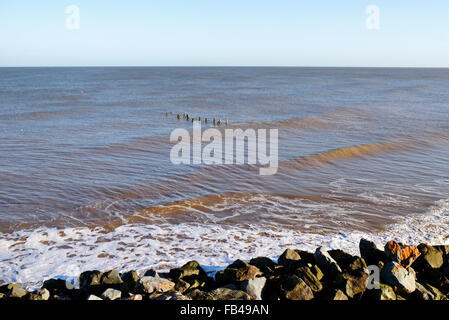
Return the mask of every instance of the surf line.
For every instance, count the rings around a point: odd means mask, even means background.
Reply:
[[[258,164],[262,166],[268,166],[259,168],[259,175],[274,175],[278,169],[278,129],[269,129],[269,141],[267,138],[267,129],[259,129],[255,130],[250,128],[243,131],[241,128],[233,129],[224,129],[224,144],[222,132],[216,128],[212,128],[202,131],[200,121],[193,121],[192,138],[189,131],[182,128],[178,128],[172,131],[170,135],[170,142],[178,142],[171,148],[170,155],[170,159],[173,164],[177,165],[184,164],[188,165],[192,164],[220,165],[224,163],[226,165],[239,164],[237,165],[245,164],[245,152],[246,156],[247,164],[254,165]],[[210,142],[202,148],[202,142]],[[269,154],[267,154],[267,142],[269,142]],[[245,151],[245,140],[247,143],[247,148]],[[191,148],[193,153],[191,158]],[[223,159],[223,150],[224,152],[224,162]]]

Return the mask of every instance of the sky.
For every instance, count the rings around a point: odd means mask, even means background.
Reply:
[[[273,1],[255,0],[106,0],[27,0],[0,0],[0,66],[244,66],[336,66],[369,67],[449,67],[449,0],[372,0],[368,1],[354,0],[279,0]],[[72,12],[65,11],[72,5],[79,9],[79,20],[75,19]],[[378,15],[366,11],[368,6],[376,6]]]

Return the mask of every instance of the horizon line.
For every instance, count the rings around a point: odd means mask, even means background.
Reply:
[[[359,68],[382,69],[449,69],[449,66],[428,67],[418,66],[312,66],[290,65],[39,65],[37,66],[0,66],[0,68]]]

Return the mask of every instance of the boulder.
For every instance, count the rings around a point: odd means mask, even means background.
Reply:
[[[449,294],[449,279],[441,269],[435,269],[429,266],[425,266],[423,269],[419,270],[419,272],[417,275],[418,279],[417,279],[420,283],[424,284],[428,284],[442,291],[447,294],[448,292]]]
[[[9,293],[9,292],[13,287],[17,287],[20,288],[21,286],[20,284],[16,283],[9,283],[11,284],[7,284],[0,286],[0,293],[4,293],[5,294]]]
[[[103,273],[97,270],[92,270],[94,271],[86,271],[80,274],[79,279],[80,286],[81,288],[85,288],[89,286],[97,285],[101,285],[101,280]]]
[[[416,283],[416,290],[412,293],[412,297],[419,300],[434,300],[435,296],[425,287],[419,283],[417,281]]]
[[[258,276],[262,276],[263,274],[258,268],[241,260],[236,260],[231,264],[224,270],[217,272],[215,276],[215,280],[221,285],[226,284],[240,282],[251,279],[255,278]]]
[[[262,272],[266,275],[272,275],[276,266],[276,263],[270,259],[265,257],[258,257],[250,260],[249,264],[255,266]]]
[[[49,290],[52,295],[56,295],[67,294],[73,290],[73,285],[69,284],[66,280],[58,279],[49,279],[45,281],[44,282],[42,288]]]
[[[421,269],[427,267],[437,269],[443,266],[443,252],[429,245],[425,244],[419,244],[418,248],[421,254],[421,256],[417,259],[415,263],[414,268],[418,270],[418,268]]]
[[[416,290],[416,285],[415,281],[416,277],[414,270],[410,267],[406,268],[396,262],[390,261],[383,267],[380,273],[381,282],[389,285],[394,288],[395,292],[409,294]]]
[[[314,297],[312,289],[305,283],[302,279],[295,275],[289,275],[291,276],[286,276],[280,279],[279,288],[280,298],[290,300],[310,300]]]
[[[341,276],[341,288],[344,289],[343,291],[349,298],[354,299],[358,299],[362,296],[366,289],[367,279],[368,281],[369,274],[363,270],[357,270],[359,271],[354,271],[350,273],[345,271]]]
[[[22,298],[27,295],[27,291],[21,287],[13,286],[8,293],[7,296],[8,299],[18,299]]]
[[[144,277],[142,277],[138,282],[136,286],[137,290],[145,293],[150,294],[154,292],[166,292],[174,289],[175,283],[167,279],[148,276]]]
[[[235,290],[227,288],[218,288],[209,292],[210,298],[213,300],[251,300],[251,298],[249,294],[243,291],[239,290]]]
[[[87,299],[88,300],[104,300],[99,297],[95,295],[92,295],[92,294],[88,296]]]
[[[313,253],[301,250],[295,250],[300,256],[301,257],[301,261],[303,265],[306,264],[314,264],[315,262],[314,254]]]
[[[187,282],[182,279],[179,279],[177,283],[175,285],[175,290],[181,293],[183,293],[188,290],[190,289],[191,285]]]
[[[317,277],[308,266],[298,267],[294,272],[295,276],[296,275],[304,281],[311,289],[314,293],[320,292],[323,288],[323,286],[320,281]]]
[[[240,285],[240,289],[245,292],[249,294],[253,300],[262,300],[263,295],[267,280],[265,277],[257,277],[257,278],[246,280]]]
[[[193,275],[179,280],[178,283],[181,283],[181,286],[185,286],[183,282],[186,282],[189,286],[188,285],[188,290],[197,289],[207,290],[208,287],[210,287],[210,279],[211,278],[194,275]]]
[[[385,284],[376,282],[376,284],[375,282],[377,288],[370,289],[366,291],[363,297],[365,298],[365,297],[369,300],[396,300],[396,295],[392,287]]]
[[[29,294],[28,299],[31,300],[48,300],[50,297],[50,293],[47,289],[43,288],[41,289],[39,289]]]
[[[333,296],[332,300],[348,300],[348,297],[340,290],[336,290],[334,295]]]
[[[331,277],[333,277],[342,272],[341,268],[338,264],[329,254],[323,247],[320,247],[315,250],[314,257],[315,261],[319,268],[323,271],[326,276],[328,275]]]
[[[385,261],[386,257],[384,250],[379,246],[373,242],[362,238],[359,243],[359,248],[361,256],[365,261],[368,265],[376,265],[381,261]]]
[[[197,261],[190,261],[185,264],[180,268],[171,269],[169,273],[168,277],[174,281],[176,281],[182,278],[187,277],[194,275],[196,276],[207,277],[206,273]]]
[[[121,277],[122,281],[126,283],[133,284],[137,283],[139,281],[139,277],[136,271],[135,270],[131,270],[131,271],[126,272],[121,275]]]
[[[108,288],[102,293],[101,298],[104,300],[113,300],[120,299],[122,294],[121,291],[112,288]]]
[[[433,247],[441,252],[442,252],[443,256],[443,266],[449,266],[449,245],[436,245],[438,246],[433,246]]]
[[[345,295],[343,291],[334,288],[334,289],[327,290],[320,296],[320,300],[328,301],[335,300],[349,300],[347,296]]]
[[[421,253],[416,247],[410,246],[404,246],[394,241],[390,241],[386,243],[384,250],[387,258],[394,262],[396,262],[407,268],[419,257]]]
[[[181,268],[171,269],[168,275],[168,278],[177,283],[177,288],[184,291],[191,290],[196,288],[207,289],[211,287],[213,282],[212,278],[207,276],[206,272],[203,269],[197,261],[191,261],[183,265]]]
[[[328,251],[329,255],[335,260],[340,268],[344,271],[350,272],[352,271],[361,270],[365,270],[367,266],[363,258],[357,257],[350,254],[342,250],[338,249],[336,250],[332,250]]]
[[[286,249],[281,255],[278,259],[278,264],[282,265],[290,269],[293,269],[299,266],[299,261],[301,260],[301,256],[294,250],[290,249]]]
[[[315,264],[313,265],[309,264],[309,267],[312,272],[319,281],[321,281],[323,279],[324,275],[320,268],[316,265]]]
[[[111,270],[104,273],[101,278],[101,283],[104,284],[108,285],[111,284],[122,284],[123,282],[118,271],[114,269],[115,270]]]
[[[448,300],[447,296],[442,293],[441,291],[434,287],[428,284],[424,284],[425,288],[433,295],[435,301],[436,300]]]

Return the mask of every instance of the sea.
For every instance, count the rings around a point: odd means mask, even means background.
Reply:
[[[391,239],[410,244],[428,243],[435,244],[449,243],[449,69],[364,68],[221,67],[75,67],[71,68],[0,68],[0,283],[18,282],[33,286],[48,278],[74,279],[84,270],[166,270],[195,259],[211,273],[235,260],[264,256],[276,259],[286,247],[313,251],[319,245],[329,249],[339,248],[358,255],[358,241],[364,237],[382,245]],[[239,164],[173,163],[170,156],[174,143],[169,137],[175,129],[193,130],[191,119],[202,119],[202,130],[214,128],[223,133],[229,129],[278,129],[278,171],[272,175],[259,175],[260,164]]]

